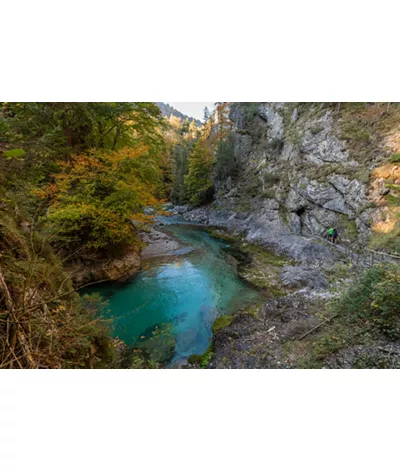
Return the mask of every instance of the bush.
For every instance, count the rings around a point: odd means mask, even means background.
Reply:
[[[60,162],[60,172],[54,176],[54,183],[49,184],[44,190],[36,190],[36,196],[49,201],[50,205],[45,221],[50,229],[57,233],[58,244],[69,249],[84,248],[91,250],[110,249],[124,245],[128,246],[135,241],[135,229],[130,221],[138,217],[143,222],[143,207],[155,204],[159,180],[159,171],[145,146],[123,149],[117,152],[98,152],[87,155],[72,156],[67,164]]]
[[[284,145],[284,140],[279,138],[273,138],[269,144],[270,148],[275,151],[279,153],[282,149]]]
[[[364,272],[361,276],[340,299],[336,304],[334,309],[337,314],[347,317],[350,321],[361,318],[369,322],[390,339],[395,340],[400,339],[400,313],[399,309],[400,301],[400,268],[395,265],[387,265],[382,264],[373,267]]]
[[[0,250],[3,254],[0,269],[2,280],[0,287],[0,363],[0,368],[79,368],[112,367],[115,363],[115,349],[110,336],[110,325],[99,316],[107,306],[98,296],[85,296],[81,299],[74,289],[68,273],[63,272],[62,262],[52,250],[45,234],[38,232],[26,232],[21,226],[17,217],[13,216],[12,204],[5,210],[0,209]]]
[[[395,153],[397,154],[393,154],[389,157],[388,161],[391,163],[400,163],[400,153]]]

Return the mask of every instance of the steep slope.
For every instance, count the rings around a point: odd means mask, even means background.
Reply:
[[[383,232],[395,229],[398,210],[398,198],[397,193],[400,176],[399,167],[391,156],[400,149],[397,131],[400,124],[400,112],[399,105],[352,103],[335,104],[327,103],[234,103],[231,108],[230,118],[233,122],[234,154],[239,166],[239,177],[234,180],[230,177],[223,181],[214,181],[218,192],[213,206],[196,210],[186,217],[209,219],[209,222],[246,232],[250,240],[268,243],[294,253],[293,236],[314,237],[325,237],[328,227],[337,227],[343,243],[357,247],[368,243],[373,228],[377,240]]]
[[[170,118],[171,115],[176,117],[180,119],[182,123],[183,122],[187,120],[191,123],[193,121],[196,125],[197,127],[201,127],[203,123],[199,120],[192,117],[186,115],[182,113],[173,107],[166,103],[160,102],[156,102],[156,103],[160,109],[162,114],[167,118]]]

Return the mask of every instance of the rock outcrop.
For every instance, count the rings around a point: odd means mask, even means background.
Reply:
[[[141,257],[134,246],[132,249],[127,251],[122,255],[118,257],[111,257],[106,259],[102,258],[98,258],[76,261],[66,266],[65,268],[76,285],[81,285],[93,282],[102,281],[106,281],[123,280],[135,274],[140,270],[141,264]]]
[[[235,158],[238,163],[238,177],[216,182],[217,192],[215,201],[210,206],[189,211],[183,216],[188,220],[224,227],[244,233],[250,241],[267,245],[301,261],[309,256],[312,261],[331,261],[333,250],[316,245],[312,238],[325,237],[329,227],[336,226],[343,243],[364,246],[371,231],[371,226],[383,210],[375,204],[382,195],[382,188],[375,188],[372,176],[374,169],[382,163],[391,152],[383,136],[374,136],[374,144],[361,151],[357,145],[362,128],[357,127],[354,138],[345,133],[348,118],[344,112],[340,113],[329,103],[237,103],[232,106],[230,117],[234,123],[233,129]]]

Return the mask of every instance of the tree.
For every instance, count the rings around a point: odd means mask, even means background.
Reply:
[[[226,102],[215,102],[215,109],[217,128],[218,138],[218,142],[226,138],[232,129],[232,123],[229,118],[229,107],[230,103]]]
[[[196,141],[191,150],[188,157],[188,173],[184,178],[187,195],[190,202],[197,205],[207,202],[212,198],[214,190],[212,178],[213,159],[211,150],[204,139],[200,139]]]
[[[188,156],[192,145],[192,141],[185,140],[177,144],[174,148],[174,156],[173,183],[171,193],[171,199],[173,203],[179,204],[187,202],[187,198],[185,182],[185,177],[188,171]]]
[[[101,250],[122,247],[128,248],[135,240],[135,228],[131,221],[139,215],[142,221],[146,219],[143,215],[144,206],[157,203],[156,196],[160,179],[160,170],[145,146],[139,146],[135,148],[128,148],[108,153],[95,152],[85,155],[72,156],[69,162],[60,163],[61,171],[54,175],[54,183],[50,183],[44,190],[37,190],[36,195],[40,198],[49,200],[49,210],[44,219],[47,226],[57,233],[57,244],[70,250],[80,247],[90,250]]]
[[[204,109],[204,117],[203,119],[204,123],[208,121],[210,117],[210,112],[207,106]]]
[[[238,168],[238,165],[234,150],[234,144],[233,135],[229,134],[223,139],[218,142],[216,150],[216,163],[215,167],[217,179],[222,180],[226,179],[230,176],[235,176]]]

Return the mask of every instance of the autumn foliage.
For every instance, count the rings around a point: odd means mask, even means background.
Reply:
[[[54,181],[34,194],[40,198],[48,201],[49,207],[45,220],[46,225],[56,232],[58,243],[69,248],[83,247],[96,250],[132,244],[136,238],[136,229],[132,219],[142,223],[151,223],[151,218],[143,213],[144,207],[156,204],[160,185],[160,171],[154,158],[149,154],[147,146],[139,145],[135,147],[125,148],[118,151],[109,152],[93,151],[85,155],[73,155],[68,162],[59,162],[60,171],[54,175]]]

